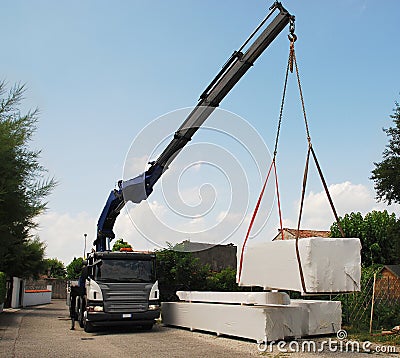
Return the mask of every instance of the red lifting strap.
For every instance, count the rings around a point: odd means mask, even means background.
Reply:
[[[271,173],[272,167],[274,167],[275,178],[277,197],[280,222],[281,231],[282,235],[282,239],[284,239],[283,235],[282,220],[280,201],[278,186],[277,170],[276,169],[275,158],[274,158],[269,168],[267,176],[265,180],[260,194],[249,225],[245,239],[242,246],[239,264],[238,283],[240,283],[240,280],[242,271],[244,251],[247,242],[260,206],[265,190],[267,184]]]
[[[276,167],[275,160],[273,161],[274,165],[274,171],[275,175],[276,191],[277,197],[278,209],[280,224],[280,228],[281,232],[282,240],[284,240],[284,236],[283,227],[282,217],[280,201],[279,188],[278,183],[278,179]]]

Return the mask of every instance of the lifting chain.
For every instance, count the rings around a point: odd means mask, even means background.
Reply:
[[[294,23],[290,25],[290,33],[288,36],[290,43],[289,68],[291,65],[291,73],[293,65],[294,66],[296,74],[299,91],[303,114],[304,121],[305,125],[308,144],[308,151],[304,175],[303,181],[303,185],[299,217],[298,221],[297,234],[296,236],[298,240],[303,206],[306,186],[308,169],[309,157],[311,153],[315,163],[324,188],[330,205],[338,226],[338,228],[341,233],[342,237],[346,237],[339,221],[339,217],[338,216],[331,197],[329,191],[327,184],[323,175],[322,170],[317,159],[315,152],[312,146],[308,123],[305,107],[304,98],[300,78],[294,47],[294,43],[297,39],[297,37],[294,33]]]
[[[293,20],[290,21],[289,33],[288,38],[290,42],[289,64],[289,68],[291,73],[293,73],[293,65],[295,58],[294,48],[294,44],[297,39],[297,37],[294,32],[295,30],[295,25]]]
[[[307,290],[301,260],[299,249],[299,238],[301,221],[303,210],[305,196],[309,165],[310,154],[312,155],[328,199],[342,237],[346,237],[340,223],[337,213],[330,195],[328,187],[319,164],[314,150],[312,146],[308,123],[307,119],[302,88],[300,78],[295,52],[295,48],[294,45],[297,39],[297,37],[294,32],[295,28],[293,20],[290,25],[288,38],[290,42],[290,49],[288,67],[292,74],[295,68],[300,97],[305,125],[308,144],[308,149],[304,173],[298,221],[297,226],[296,241],[295,246],[300,276],[303,292],[307,294]],[[286,82],[285,87],[284,93],[286,90]]]
[[[269,169],[268,174],[261,192],[249,226],[245,240],[243,244],[240,259],[238,278],[240,282],[244,249],[261,202],[262,197],[272,169],[274,168],[276,183],[276,187],[278,198],[278,206],[280,221],[282,236],[284,240],[282,225],[282,221],[276,167],[276,159],[280,132],[287,87],[289,70],[292,74],[295,69],[302,108],[308,143],[308,150],[303,179],[303,183],[298,221],[295,247],[303,293],[307,293],[299,249],[298,245],[301,221],[305,196],[309,165],[310,153],[314,160],[328,199],[340,231],[343,238],[345,236],[338,217],[325,180],[314,150],[312,146],[302,90],[298,67],[295,52],[295,44],[297,37],[295,31],[294,19],[290,19],[290,24],[288,38],[290,42],[290,48],[288,62],[286,70],[284,85],[281,104],[274,150],[272,163]]]
[[[288,38],[290,42],[290,49],[287,67],[286,70],[284,85],[283,90],[279,117],[276,137],[275,141],[274,152],[273,151],[274,156],[273,160],[275,160],[277,154],[278,142],[279,138],[282,119],[287,87],[288,77],[289,71],[293,74],[293,64],[295,60],[294,43],[297,39],[297,37],[294,32],[295,30],[295,26],[294,19],[291,19],[290,21]]]
[[[310,136],[308,123],[307,118],[304,101],[303,93],[300,78],[295,51],[295,47],[294,45],[297,39],[297,37],[294,32],[295,28],[294,26],[294,22],[290,22],[290,28],[288,38],[290,42],[290,46],[289,63],[290,72],[293,73],[295,68],[296,75],[299,91],[302,108],[308,142],[311,147],[311,140]]]

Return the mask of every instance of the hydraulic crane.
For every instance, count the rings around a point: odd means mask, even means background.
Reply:
[[[121,180],[118,183],[118,189],[113,190],[110,194],[98,221],[97,237],[94,243],[97,251],[105,251],[109,246],[109,241],[115,238],[113,230],[116,219],[127,201],[138,203],[147,198],[152,192],[155,184],[178,154],[192,138],[195,133],[218,106],[225,97],[284,28],[290,23],[290,33],[294,35],[294,17],[284,8],[280,2],[275,2],[270,8],[270,12],[237,51],[233,53],[216,76],[202,93],[196,106],[176,132],[172,140],[156,160],[150,163],[148,170],[134,178],[125,181]],[[262,28],[275,11],[279,11],[274,19],[261,32]]]
[[[71,317],[76,318],[85,331],[91,331],[95,326],[117,324],[136,324],[150,330],[160,313],[158,282],[155,273],[155,254],[139,252],[110,252],[110,241],[116,237],[113,230],[116,219],[127,201],[139,203],[151,194],[156,183],[174,159],[225,97],[284,28],[290,23],[290,35],[294,37],[294,17],[278,1],[271,6],[269,13],[238,50],[233,53],[216,76],[202,93],[196,106],[175,133],[173,138],[164,150],[145,172],[131,179],[118,181],[118,188],[111,192],[98,220],[97,235],[94,243],[96,250],[88,254],[86,267],[80,281],[79,289],[71,290],[73,300],[70,301]],[[276,15],[266,26],[267,22],[276,11]]]

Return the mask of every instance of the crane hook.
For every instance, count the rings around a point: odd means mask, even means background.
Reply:
[[[290,17],[289,32],[292,34],[294,34],[295,30],[295,17],[293,16]]]
[[[291,73],[293,73],[294,55],[295,57],[294,48],[294,44],[297,39],[297,35],[294,33],[295,29],[294,19],[293,18],[290,20],[290,24],[288,38],[290,42],[290,46],[289,65],[289,69]]]
[[[290,42],[293,43],[297,40],[297,37],[294,32],[295,32],[295,22],[294,17],[293,15],[290,19],[289,28],[289,33],[288,37]]]

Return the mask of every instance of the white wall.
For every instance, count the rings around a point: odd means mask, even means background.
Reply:
[[[22,306],[23,304],[23,299],[25,288],[25,284],[23,279],[17,277],[13,277],[13,288],[11,302],[11,307],[14,308],[18,308]],[[22,296],[20,295],[22,292]]]

